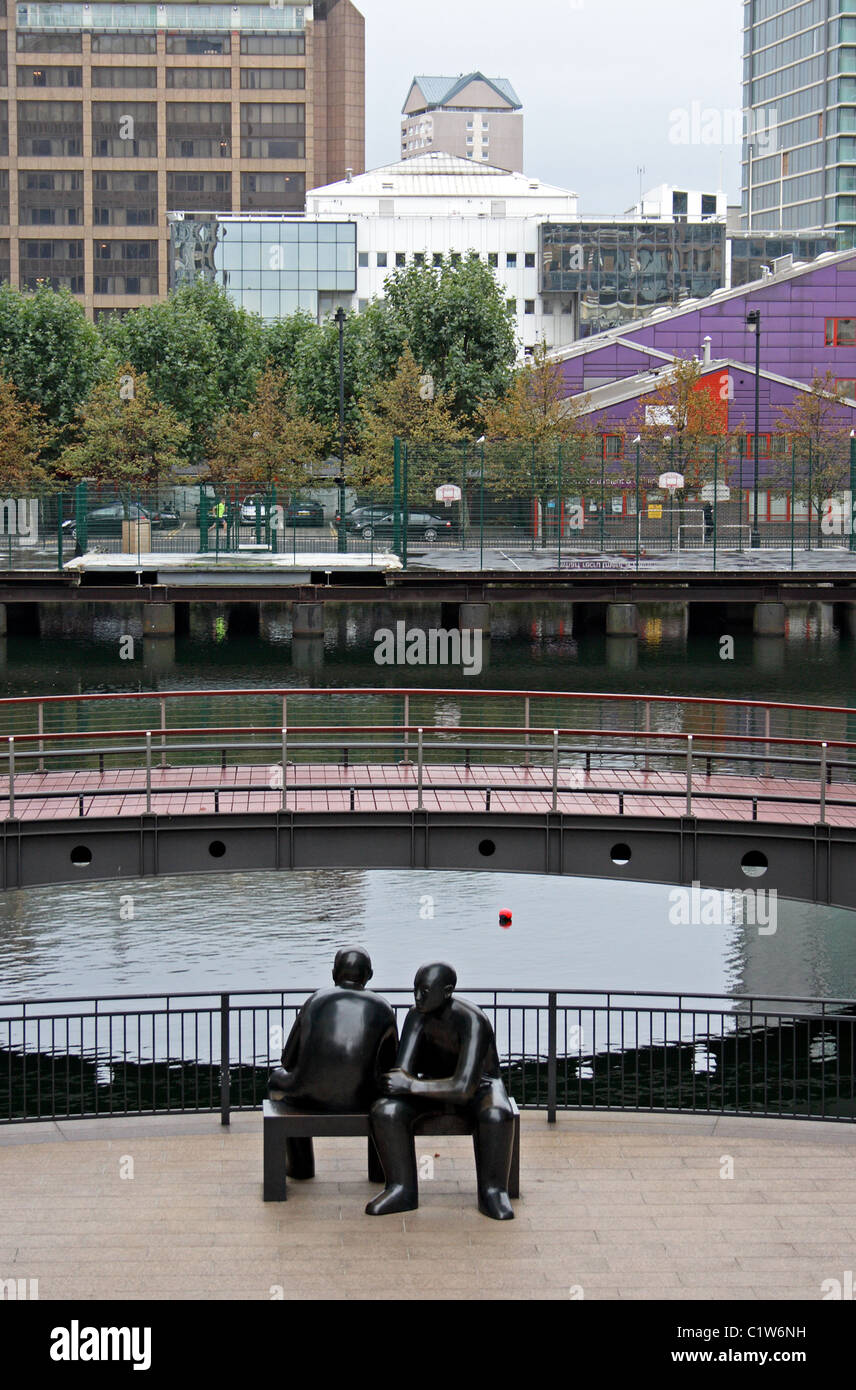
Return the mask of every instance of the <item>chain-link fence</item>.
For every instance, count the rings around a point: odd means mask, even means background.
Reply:
[[[445,445],[396,442],[390,483],[372,488],[307,488],[301,497],[282,493],[274,484],[206,484],[145,490],[99,487],[87,482],[65,491],[0,497],[0,568],[60,568],[84,554],[175,555],[201,556],[216,562],[254,555],[289,557],[346,552],[373,564],[376,558],[396,554],[405,566],[417,562],[455,568],[618,566],[650,564],[717,568],[737,562],[749,565],[758,551],[778,552],[768,560],[793,570],[815,552],[854,552],[853,500],[856,496],[856,439],[844,445],[767,436],[755,464],[753,441],[709,441],[684,458],[674,445],[627,443],[621,435],[602,435],[584,443],[553,444],[466,442]]]

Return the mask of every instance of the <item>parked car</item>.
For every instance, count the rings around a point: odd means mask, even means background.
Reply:
[[[324,526],[324,510],[322,505],[315,500],[299,502],[293,502],[284,507],[284,525],[289,528],[297,526],[320,527]]]
[[[173,503],[166,503],[151,512],[150,516],[152,529],[174,529],[181,526],[181,515]]]
[[[344,516],[347,529],[352,530],[357,529],[357,523],[364,525],[371,524],[372,518],[382,518],[388,515],[391,511],[389,504],[372,504],[354,508]],[[341,519],[341,513],[337,512],[334,518],[334,523],[337,527]]]
[[[126,506],[120,500],[96,509],[87,513],[86,522],[87,539],[94,539],[114,537],[121,537],[123,521],[152,520],[150,511],[134,502]],[[64,536],[73,541],[77,540],[77,518],[73,517],[64,522],[62,528]]]
[[[455,532],[455,525],[451,519],[440,517],[431,513],[410,511],[407,522],[407,534],[431,543],[442,538],[449,539]],[[394,535],[395,527],[395,518],[392,510],[388,510],[380,514],[375,514],[367,518],[357,516],[356,511],[350,514],[346,519],[348,530],[361,535],[365,539],[380,537],[385,539]]]

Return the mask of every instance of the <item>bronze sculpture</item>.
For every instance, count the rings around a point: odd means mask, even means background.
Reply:
[[[395,1068],[380,1080],[381,1097],[371,1108],[371,1129],[387,1182],[385,1189],[365,1207],[368,1215],[381,1215],[412,1210],[418,1207],[418,1183],[413,1128],[417,1120],[430,1115],[451,1114],[462,1116],[473,1126],[479,1210],[491,1219],[508,1220],[514,1216],[507,1189],[513,1139],[513,1113],[500,1073],[493,1029],[485,1014],[469,1001],[452,996],[458,979],[452,967],[442,962],[421,966],[414,980],[415,1005],[405,1018]]]
[[[333,987],[316,991],[302,1006],[282,1052],[281,1066],[273,1071],[269,1080],[269,1096],[296,1108],[333,1113],[366,1112],[383,1091],[380,1081],[394,1063],[398,1038],[394,1011],[386,1000],[365,988],[373,973],[369,955],[360,948],[344,948],[336,954],[333,969]],[[287,1169],[293,1178],[306,1179],[314,1177],[314,1156],[312,1138],[297,1138],[286,1141]]]

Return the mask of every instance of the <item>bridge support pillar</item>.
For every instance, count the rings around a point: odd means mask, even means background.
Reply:
[[[608,637],[638,637],[638,613],[637,606],[632,603],[613,603],[607,605],[606,622],[606,632]]]
[[[856,639],[856,604],[851,603],[847,603],[842,605],[843,628],[847,635],[852,639]]]
[[[164,637],[175,638],[175,605],[171,603],[144,603],[143,608],[143,639]]]
[[[784,637],[785,633],[786,613],[786,606],[781,603],[759,603],[754,606],[753,619],[753,631],[756,637]]]
[[[462,602],[459,607],[459,629],[481,630],[486,636],[491,630],[491,604],[483,602]]]
[[[0,603],[0,638],[7,636],[7,610],[5,604]]]
[[[293,637],[314,638],[324,638],[324,604],[319,602],[312,603],[296,602],[292,604],[293,622]]]
[[[295,635],[292,641],[291,648],[292,665],[294,670],[310,674],[318,674],[323,670],[325,649],[323,634],[310,637]]]

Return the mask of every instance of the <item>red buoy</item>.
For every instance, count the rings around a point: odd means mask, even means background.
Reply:
[[[512,924],[512,913],[507,910],[501,910],[499,914],[499,925],[506,928]]]

